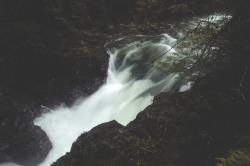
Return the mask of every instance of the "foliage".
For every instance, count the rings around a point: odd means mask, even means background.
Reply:
[[[170,71],[175,72],[189,76],[195,73],[200,73],[205,70],[207,70],[207,66],[212,63],[213,63],[220,58],[217,58],[217,53],[219,49],[223,44],[221,36],[224,27],[229,20],[229,16],[224,16],[221,18],[216,18],[221,16],[216,15],[212,15],[204,19],[196,20],[196,25],[193,25],[184,37],[178,39],[177,43],[173,46],[164,54],[160,55],[152,61],[156,69],[162,72]],[[164,56],[173,49],[175,49],[174,56]],[[166,60],[161,60],[162,56]]]
[[[223,158],[217,158],[218,162],[219,161],[216,165],[217,166],[246,166],[250,165],[250,153],[248,151],[244,150],[231,150],[228,155],[227,157]]]

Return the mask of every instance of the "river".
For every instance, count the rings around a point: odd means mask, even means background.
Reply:
[[[190,75],[186,75],[179,71],[177,66],[181,66],[182,69],[189,70],[197,59],[197,51],[195,54],[191,53],[194,49],[194,42],[187,37],[187,33],[198,26],[193,21],[188,28],[183,32],[178,32],[174,34],[163,34],[152,36],[141,35],[118,38],[111,42],[106,44],[107,52],[110,56],[106,82],[95,93],[88,97],[82,98],[76,101],[74,105],[70,107],[60,106],[38,117],[34,120],[34,124],[41,127],[46,133],[52,144],[52,148],[44,161],[38,166],[48,166],[66,153],[70,151],[72,144],[81,134],[90,130],[94,127],[103,123],[115,120],[119,123],[125,126],[131,121],[135,119],[137,114],[151,104],[154,96],[162,92],[171,91],[183,91],[188,90],[191,86],[191,82],[188,82]],[[217,17],[211,21],[216,21],[221,20],[222,16]],[[4,166],[11,165],[11,163],[5,163]],[[192,71],[191,75],[195,75],[195,71]],[[190,47],[183,47],[184,44]],[[179,46],[184,41],[185,43]]]

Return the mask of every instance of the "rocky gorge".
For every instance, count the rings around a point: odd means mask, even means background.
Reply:
[[[189,91],[180,93],[176,92],[161,93],[154,98],[153,103],[138,115],[136,119],[125,127],[113,121],[103,124],[80,136],[73,145],[71,151],[52,165],[185,165],[249,165],[249,159],[249,94],[249,40],[247,36],[249,29],[249,11],[244,7],[245,1],[236,2],[212,1],[163,1],[115,1],[97,1],[80,0],[70,1],[33,1],[29,0],[11,1],[1,1],[0,11],[1,17],[0,43],[1,47],[0,60],[0,117],[1,121],[0,136],[0,162],[13,161],[22,165],[36,165],[44,159],[51,148],[51,144],[46,135],[41,129],[33,124],[33,120],[41,114],[62,103],[69,106],[79,97],[87,96],[97,90],[103,83],[106,75],[108,56],[103,45],[119,36],[135,35],[139,34],[150,35],[169,32],[171,23],[197,15],[204,15],[219,11],[227,12],[233,15],[233,19],[228,23],[223,33],[220,56],[227,55],[214,71],[197,79],[193,88]]]

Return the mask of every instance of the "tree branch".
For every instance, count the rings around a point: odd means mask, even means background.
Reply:
[[[183,41],[191,34],[198,29],[201,24],[201,22],[199,22],[197,26],[195,27],[197,28],[195,28],[187,34],[178,42],[167,51],[154,59],[149,63],[152,64],[157,60],[163,56],[168,53],[179,44]]]

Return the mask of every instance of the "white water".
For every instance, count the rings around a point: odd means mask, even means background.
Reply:
[[[7,163],[0,164],[0,166],[21,166],[19,165],[11,162],[7,162]]]
[[[158,42],[154,43],[150,41],[141,43],[136,41],[124,46],[120,49],[111,48],[108,52],[110,56],[107,81],[99,90],[89,97],[85,99],[78,104],[71,108],[63,107],[51,111],[34,120],[34,124],[40,126],[47,134],[53,146],[45,161],[39,165],[42,166],[47,166],[66,153],[69,152],[72,144],[81,133],[85,132],[102,123],[114,120],[125,126],[136,117],[136,115],[151,103],[154,96],[163,91],[168,91],[173,88],[177,89],[182,85],[175,86],[179,79],[177,74],[162,75],[154,69],[146,62],[142,61],[143,56],[155,57],[160,55],[169,50],[176,41],[177,40],[167,35],[163,35],[159,37]],[[166,56],[176,56],[172,53],[176,50],[172,49]]]
[[[117,121],[121,124],[126,125],[135,118],[137,114],[147,106],[152,103],[153,96],[163,91],[175,90],[184,91],[190,89],[191,85],[191,81],[187,83],[179,79],[178,74],[174,73],[166,74],[162,75],[148,64],[147,62],[164,53],[169,52],[157,60],[160,61],[165,61],[167,57],[171,57],[170,59],[176,60],[186,58],[182,55],[190,51],[190,48],[184,48],[181,50],[177,48],[171,49],[183,35],[179,32],[177,39],[173,38],[167,34],[164,34],[153,39],[145,40],[148,42],[142,42],[133,40],[130,44],[124,45],[121,49],[111,48],[108,52],[110,56],[107,81],[98,91],[89,97],[83,100],[71,108],[64,107],[60,107],[47,113],[36,119],[35,118],[34,124],[40,126],[47,134],[53,146],[45,161],[40,164],[40,166],[48,166],[53,162],[70,150],[72,144],[80,134],[88,131],[99,124],[113,120]],[[222,19],[221,15],[215,15],[201,19],[202,21],[207,20],[214,22],[218,22]],[[18,166],[13,163],[5,163],[0,165],[1,166]],[[126,37],[115,40],[116,43],[127,39]],[[194,28],[197,24],[193,22],[189,28],[190,29]],[[165,63],[171,64],[175,61],[170,61]],[[224,17],[229,17],[230,20],[230,16],[223,16]],[[136,36],[139,37],[146,37],[144,36]]]

